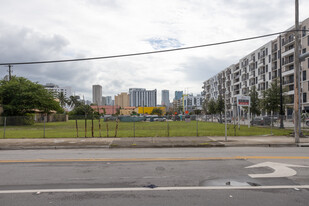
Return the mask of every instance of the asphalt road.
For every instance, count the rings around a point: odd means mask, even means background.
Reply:
[[[264,205],[308,205],[309,185],[309,155],[307,148],[242,148],[197,148],[153,149],[131,149],[71,150],[26,150],[0,151],[0,205]],[[275,177],[254,178],[250,175],[261,175],[269,173],[274,174]],[[267,165],[256,168],[251,166],[262,163]]]

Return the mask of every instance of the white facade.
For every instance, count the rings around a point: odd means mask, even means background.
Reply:
[[[130,99],[130,106],[133,107],[145,106],[148,107],[156,107],[157,105],[157,90],[147,90],[143,88],[131,88],[129,89]]]
[[[192,94],[187,94],[189,95],[184,95],[183,98],[183,102],[184,110],[186,110],[191,111],[195,109],[200,109],[200,110],[202,109],[202,105],[204,100],[204,96],[203,96],[199,94],[195,96]]]
[[[60,93],[63,93],[66,98],[70,98],[68,97],[72,96],[71,87],[59,87],[58,85],[51,83],[46,83],[46,85],[42,85],[46,88],[45,89],[51,92],[56,96]]]

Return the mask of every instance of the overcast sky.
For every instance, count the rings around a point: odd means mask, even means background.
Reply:
[[[159,50],[198,45],[230,40],[284,31],[294,24],[294,0],[217,0],[213,1],[203,0],[25,0],[0,0],[0,63],[11,62],[37,61],[103,56]],[[91,61],[38,65],[21,65],[13,67],[13,75],[23,76],[41,84],[54,83],[60,86],[70,86],[76,94],[85,95],[85,98],[91,100],[91,90],[93,84],[100,84],[103,88],[103,96],[113,96],[121,92],[128,92],[129,88],[158,89],[158,104],[161,100],[161,89],[170,89],[170,101],[174,96],[174,90],[186,90],[190,93],[199,94],[202,90],[203,82],[225,68],[236,62],[243,57],[275,37],[225,45],[181,51],[140,56]],[[300,0],[300,21],[309,17],[309,0]],[[0,78],[4,77],[7,73],[8,68],[3,66],[0,69]]]

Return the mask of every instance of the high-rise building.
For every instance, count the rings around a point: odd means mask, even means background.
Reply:
[[[46,83],[46,85],[42,85],[46,88],[45,89],[53,93],[55,97],[60,93],[63,93],[66,98],[70,98],[71,94],[72,96],[71,87],[59,87],[58,85],[51,83]]]
[[[183,95],[183,91],[175,91],[175,96],[174,100],[180,100],[181,99]]]
[[[217,99],[219,95],[226,98],[228,112],[235,113],[232,105],[236,102],[236,98],[241,95],[248,96],[251,89],[255,87],[259,94],[259,98],[263,98],[263,91],[267,90],[271,85],[271,83],[282,75],[282,81],[283,87],[287,90],[282,94],[287,97],[285,114],[288,117],[292,117],[294,100],[294,81],[295,37],[294,32],[288,32],[294,30],[294,25],[284,33],[243,57],[236,63],[230,66],[204,82],[203,88],[203,92],[202,92],[206,99]],[[300,103],[303,111],[309,112],[309,102],[307,97],[309,94],[309,85],[308,81],[309,75],[309,58],[306,59],[300,63],[300,68],[301,99]],[[309,17],[307,19],[299,23],[300,27],[303,31],[299,31],[300,43],[299,50],[301,55],[309,51],[309,36],[307,30],[309,27]]]
[[[106,104],[107,100],[107,98],[103,96],[102,97],[101,105],[104,106],[108,105]]]
[[[92,88],[92,101],[93,103],[98,105],[99,106],[103,105],[102,104],[102,86],[100,85],[93,85]]]
[[[161,105],[163,105],[167,107],[169,107],[170,103],[169,96],[169,90],[162,90],[161,93]]]
[[[116,96],[115,97],[114,105],[119,106],[122,108],[127,107],[131,106],[130,105],[130,99],[128,94],[124,92],[124,93],[119,94]]]
[[[135,107],[143,106],[148,107],[156,107],[157,105],[157,90],[147,90],[143,88],[131,88],[129,89],[130,99],[130,106]]]
[[[112,105],[112,97],[110,96],[106,96],[106,105]]]

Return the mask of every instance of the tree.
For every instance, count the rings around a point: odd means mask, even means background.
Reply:
[[[208,106],[208,101],[206,98],[203,102],[202,107],[202,111],[205,113],[203,114],[207,114]]]
[[[220,115],[220,123],[222,123],[222,113],[223,113],[225,108],[224,101],[221,94],[218,96],[218,98],[215,106],[216,108],[216,113],[219,113]]]
[[[214,99],[211,99],[208,104],[208,113],[212,115],[212,123],[213,121],[213,114],[216,114],[216,101],[215,103]]]
[[[264,110],[275,113],[275,112],[279,112],[280,106],[280,87],[279,82],[276,78],[271,84],[269,88],[263,92],[263,100],[261,101],[262,103],[261,105]]]
[[[163,112],[160,108],[154,108],[151,113],[151,115],[156,115],[160,116],[164,113]]]
[[[64,108],[68,102],[68,100],[64,94],[65,93],[61,92],[57,94],[57,97],[59,101],[61,107]]]
[[[80,105],[75,107],[74,108],[70,113],[70,115],[84,115],[93,114],[95,111],[91,106],[83,104]]]
[[[68,100],[68,105],[72,108],[82,105],[80,104],[83,104],[79,101],[78,100],[77,96],[70,96]]]
[[[0,80],[0,103],[3,107],[3,115],[14,116],[23,116],[28,113],[32,113],[35,108],[45,113],[49,113],[53,110],[62,113],[63,111],[58,102],[54,100],[53,94],[48,91],[41,85],[32,82],[26,78],[13,76],[10,81]]]
[[[250,107],[250,113],[253,115],[260,115],[261,111],[260,113],[260,101],[258,97],[258,91],[257,93],[256,88],[257,87],[253,86],[250,91],[249,93],[250,99],[251,102],[249,103],[251,104]]]

